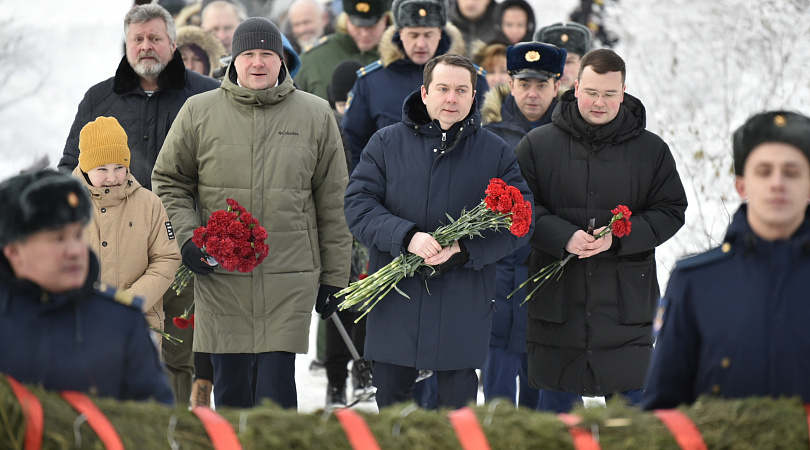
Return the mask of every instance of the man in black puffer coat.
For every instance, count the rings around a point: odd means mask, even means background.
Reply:
[[[536,227],[531,239],[530,272],[535,273],[542,268],[571,254],[579,255],[566,263],[561,280],[552,279],[528,301],[527,345],[530,383],[533,387],[557,391],[560,395],[555,402],[541,403],[541,408],[560,411],[569,409],[579,396],[608,396],[620,392],[634,402],[639,402],[652,348],[652,322],[659,291],[656,275],[655,248],[674,235],[683,224],[687,200],[673,157],[667,145],[661,138],[645,129],[645,109],[638,99],[624,93],[625,63],[613,50],[602,49],[590,52],[583,58],[575,89],[563,95],[552,116],[553,124],[530,131],[516,149],[522,172],[534,195]],[[632,212],[632,232],[620,239],[609,233],[597,240],[586,231],[591,218],[595,219],[594,235],[610,222],[612,209],[625,204]]]
[[[179,110],[188,98],[196,94],[218,88],[220,82],[185,68],[180,52],[176,48],[177,32],[171,15],[161,6],[154,4],[135,6],[127,13],[124,23],[126,38],[126,54],[122,59],[114,77],[97,84],[89,89],[80,104],[64,148],[64,153],[58,165],[62,172],[71,173],[78,163],[79,147],[79,133],[85,125],[100,116],[115,117],[127,133],[132,160],[130,166],[133,175],[141,185],[151,190],[151,172],[165,138]]]

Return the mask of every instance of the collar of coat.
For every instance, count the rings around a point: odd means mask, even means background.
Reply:
[[[513,123],[518,128],[526,133],[532,129],[532,124],[519,109],[514,98],[511,94],[511,90],[508,84],[503,83],[497,85],[488,91],[485,97],[481,111],[482,124]],[[540,121],[540,125],[550,122],[552,113],[556,106],[557,100],[553,99]]]
[[[442,130],[437,121],[431,119],[423,102],[421,96],[421,87],[410,94],[403,105],[403,123],[414,130],[414,134],[421,134],[427,137],[438,137],[443,133],[447,133],[448,142],[444,152],[448,152],[452,150],[461,139],[473,133],[481,127],[480,118],[476,101],[474,101],[470,112],[463,120],[452,125],[449,130]]]
[[[230,93],[235,102],[249,106],[261,107],[276,104],[280,102],[295,89],[292,78],[287,75],[287,71],[285,63],[283,61],[280,69],[278,85],[267,89],[257,90],[239,86],[237,82],[237,75],[233,60],[228,68],[225,76],[220,87]]]
[[[733,217],[732,222],[727,230],[724,242],[728,242],[732,244],[732,248],[744,248],[744,256],[758,254],[763,257],[767,255],[779,241],[774,242],[766,241],[759,237],[751,228],[747,218],[747,204],[743,203]],[[802,251],[805,255],[810,255],[810,206],[805,212],[805,218],[803,222],[787,242],[788,246],[795,255]]]
[[[71,174],[80,181],[87,190],[92,200],[100,198],[104,200],[104,205],[110,204],[109,202],[116,203],[134,193],[137,189],[142,188],[140,184],[129,171],[124,184],[117,186],[105,187],[101,186],[97,187],[92,185],[89,181],[85,172],[84,173],[78,165]]]
[[[80,302],[93,294],[95,283],[100,273],[100,264],[95,254],[88,247],[89,257],[89,266],[88,275],[83,285],[76,289],[60,294],[53,294],[44,290],[40,286],[29,280],[17,278],[6,257],[0,252],[0,284],[9,289],[0,289],[0,315],[6,314],[12,295],[21,295],[28,298],[37,299],[42,303],[41,309],[45,311],[59,308],[66,304]]]
[[[397,61],[406,61],[413,64],[406,54],[402,46],[400,35],[396,27],[392,25],[387,28],[383,35],[378,48],[383,67],[387,67],[391,64]],[[462,35],[457,27],[448,22],[446,26],[442,29],[442,36],[435,55],[440,55],[445,53],[466,55],[466,45]]]
[[[177,90],[185,88],[186,84],[185,73],[186,69],[183,63],[179,50],[175,50],[173,57],[164,69],[158,76],[158,90]],[[114,82],[113,91],[119,95],[125,94],[140,88],[140,76],[137,74],[129,63],[125,55],[120,62],[114,78]]]
[[[589,125],[580,114],[576,98],[573,89],[564,93],[553,112],[552,117],[553,123],[570,134],[576,139],[594,144],[599,143],[616,144],[637,136],[646,129],[646,111],[640,100],[626,92],[617,116],[610,122],[603,125],[594,127]]]

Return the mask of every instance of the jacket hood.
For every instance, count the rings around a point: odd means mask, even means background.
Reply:
[[[486,93],[481,109],[482,122],[486,124],[502,122],[503,118],[501,112],[502,107],[507,97],[511,94],[511,90],[508,84],[502,84],[497,85]]]
[[[609,143],[613,144],[625,141],[638,135],[646,129],[646,110],[640,100],[628,93],[624,93],[624,98],[617,116],[610,122],[602,126],[592,127],[584,120],[579,111],[576,98],[573,89],[564,93],[553,112],[552,119],[553,123],[572,135],[576,139],[591,142]]]
[[[391,25],[385,30],[378,48],[383,67],[387,67],[394,62],[402,60],[410,61],[403,48],[401,42],[399,32],[395,26]],[[447,54],[445,53],[462,55],[466,54],[466,45],[462,35],[458,28],[452,24],[448,22],[442,30],[442,36],[435,55]]]
[[[255,90],[239,86],[237,82],[237,75],[233,60],[228,67],[222,82],[221,88],[227,91],[233,98],[235,102],[251,106],[263,106],[276,104],[280,102],[290,93],[295,90],[292,77],[287,76],[287,72],[286,63],[282,62],[279,74],[279,82],[277,86],[261,90]]]
[[[158,90],[164,90],[171,89],[178,90],[186,87],[185,73],[186,69],[183,63],[179,50],[175,50],[173,57],[164,69],[158,76],[157,82],[158,86]],[[115,73],[113,90],[116,94],[121,95],[140,88],[140,77],[134,70],[124,55]]]
[[[503,15],[506,9],[514,7],[518,7],[525,11],[528,17],[527,30],[520,42],[525,42],[532,41],[533,39],[535,27],[535,18],[532,7],[524,0],[505,0],[498,4],[495,16],[495,27],[501,37],[505,42],[509,42],[504,35],[501,27]]]
[[[207,75],[212,76],[215,70],[221,66],[220,58],[226,55],[227,52],[221,42],[211,34],[196,26],[189,25],[177,28],[177,40],[176,44],[178,49],[184,45],[193,44],[199,47],[207,55],[210,69]]]
[[[283,33],[282,35],[283,49],[288,53],[290,61],[288,62],[290,63],[289,72],[291,77],[294,78],[300,68],[301,64],[300,58],[298,54],[294,49],[291,43],[287,37]]]
[[[727,230],[724,242],[732,243],[734,248],[744,248],[746,252],[765,251],[770,243],[757,236],[752,229],[747,219],[747,204],[743,203],[734,215],[732,222]],[[810,254],[810,206],[805,212],[805,219],[789,240],[791,246],[797,246],[806,254]]]

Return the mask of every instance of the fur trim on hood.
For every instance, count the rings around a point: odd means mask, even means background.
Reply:
[[[216,69],[222,66],[220,58],[228,54],[221,42],[211,34],[203,30],[199,27],[190,25],[177,28],[177,47],[179,48],[184,45],[189,44],[194,44],[204,51],[208,57],[209,65],[210,69],[208,75],[211,76]]]
[[[398,44],[394,42],[394,38],[398,31],[396,27],[392,25],[387,28],[378,47],[383,67],[387,67],[392,63],[406,58],[406,54]],[[444,53],[466,55],[466,45],[462,35],[458,28],[449,22],[442,30],[443,34],[449,37],[450,41],[450,48]]]
[[[481,109],[482,123],[487,124],[494,123],[498,123],[503,120],[501,112],[502,106],[508,96],[511,92],[509,85],[501,83],[497,85],[489,90],[485,96]]]

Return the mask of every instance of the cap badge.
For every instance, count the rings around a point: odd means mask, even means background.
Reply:
[[[74,208],[78,207],[79,203],[79,199],[78,195],[74,192],[69,192],[67,196],[67,202],[70,206]]]
[[[569,38],[568,34],[563,34],[560,36],[560,40],[563,42],[568,42]]]
[[[419,16],[424,17],[427,15],[427,11],[423,8],[418,11]]]
[[[356,4],[356,11],[357,11],[361,13],[368,13],[370,10],[370,6],[368,3],[364,2],[360,2]]]
[[[779,127],[784,127],[786,124],[786,118],[785,116],[780,114],[781,115],[776,115],[774,118],[774,124]]]
[[[538,51],[530,51],[526,53],[525,57],[526,61],[533,62],[534,62],[538,61],[541,57]]]

